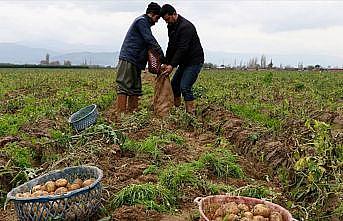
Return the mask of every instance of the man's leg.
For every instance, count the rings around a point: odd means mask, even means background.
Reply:
[[[130,89],[130,93],[128,99],[128,112],[130,113],[138,111],[139,101],[139,96],[143,95],[142,94],[142,89],[141,74],[141,70],[137,68],[136,69],[133,73],[132,71],[133,77],[133,81],[132,86]]]
[[[116,106],[116,110],[118,113],[118,114],[122,113],[126,113],[127,109],[127,95],[125,94],[119,94],[117,95]]]
[[[195,98],[193,94],[192,88],[197,79],[202,67],[202,65],[191,65],[193,66],[189,66],[185,67],[182,77],[180,86],[181,90],[183,96],[185,101],[186,111],[187,112],[191,114],[195,114],[195,106],[194,102]]]
[[[178,107],[181,105],[181,88],[180,86],[183,72],[183,68],[179,67],[175,73],[171,81],[171,84],[174,96],[174,104],[177,108]]]

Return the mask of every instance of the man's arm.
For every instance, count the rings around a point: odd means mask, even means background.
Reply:
[[[162,59],[164,56],[164,54],[160,46],[157,41],[152,34],[151,29],[148,23],[142,19],[141,19],[137,21],[137,27],[142,36],[144,40],[148,45],[148,48],[155,50],[161,57]]]

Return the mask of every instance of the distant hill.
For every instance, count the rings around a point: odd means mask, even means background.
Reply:
[[[73,64],[82,64],[86,61],[88,65],[99,65],[106,66],[111,65],[109,66],[114,66],[117,64],[118,60],[118,52],[112,52],[114,53],[106,52],[75,52],[77,53],[72,53],[62,54],[57,56],[53,56],[52,55],[51,60],[57,60],[63,63],[64,60],[69,60]]]
[[[0,43],[0,63],[5,63],[26,64],[38,64],[41,60],[45,59],[45,55],[48,53],[51,55],[55,54],[56,55],[59,53],[48,49],[40,48],[32,48],[12,43]]]
[[[46,54],[49,53],[50,55],[50,61],[54,61],[58,60],[63,64],[63,60],[70,60],[72,64],[76,65],[83,64],[86,60],[88,64],[94,64],[106,66],[109,65],[113,66],[117,63],[117,59],[118,52],[84,52],[66,53],[66,54],[56,51],[43,48],[33,48],[13,43],[0,43],[0,63],[28,64],[39,64],[41,60],[45,59]]]
[[[52,50],[44,48],[28,47],[23,45],[12,43],[0,43],[0,63],[31,64],[38,64],[41,60],[45,59],[45,55],[49,52],[51,61],[56,60],[60,61],[62,65],[64,60],[70,60],[73,65],[78,65],[83,64],[86,60],[88,64],[108,66],[107,65],[115,66],[118,61],[118,52],[95,52],[91,50],[92,47],[85,47],[85,51],[80,52],[80,48],[78,48],[78,52],[72,52],[66,53],[64,49],[63,52],[56,50]],[[265,54],[268,64],[272,58],[274,66],[278,66],[281,64],[284,66],[288,65],[295,66],[300,62],[302,62],[304,66],[318,64],[325,67],[328,66],[337,66],[341,67],[343,64],[343,58],[327,55],[290,54],[286,55],[269,54]],[[255,57],[259,60],[262,54],[244,53],[233,53],[205,50],[205,62],[210,62],[219,65],[223,64],[226,65],[239,65],[242,60],[242,64],[247,63],[250,59]]]

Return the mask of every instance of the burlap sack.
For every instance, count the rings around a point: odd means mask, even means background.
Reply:
[[[162,117],[168,115],[173,105],[174,100],[173,93],[170,81],[169,76],[159,75],[155,78],[155,90],[153,103],[155,116],[156,115]]]

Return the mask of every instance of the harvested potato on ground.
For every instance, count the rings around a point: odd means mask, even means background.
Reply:
[[[82,187],[90,186],[91,184],[95,182],[95,179],[93,178],[89,179],[88,179],[83,182]]]
[[[253,221],[269,221],[269,219],[264,217],[260,215],[256,215],[258,216],[254,216],[252,220]]]
[[[47,181],[45,184],[45,188],[47,192],[54,192],[56,188],[55,182],[53,181]]]
[[[269,217],[270,215],[271,210],[266,205],[262,204],[256,204],[254,207],[253,212],[254,216],[260,215],[261,216],[265,217]]]
[[[246,217],[244,217],[239,220],[241,221],[251,221],[253,220]]]
[[[55,194],[58,195],[64,194],[68,192],[68,189],[64,187],[58,187],[60,188],[56,189]]]
[[[68,183],[69,182],[65,179],[62,178],[57,180],[56,179],[55,184],[57,188],[61,187],[65,187]]]
[[[239,219],[239,217],[235,214],[228,214],[224,217],[223,221],[238,221]]]
[[[81,188],[81,186],[79,184],[75,183],[73,184],[72,184],[68,187],[68,191],[71,191]]]
[[[274,211],[272,212],[271,213],[271,214],[269,218],[270,221],[283,221],[282,215],[278,212]]]
[[[229,214],[238,214],[239,212],[239,210],[237,204],[234,202],[230,202],[226,204],[225,203],[226,213]]]
[[[245,212],[249,212],[250,210],[249,206],[243,203],[239,203],[241,204],[238,204],[238,209]]]

